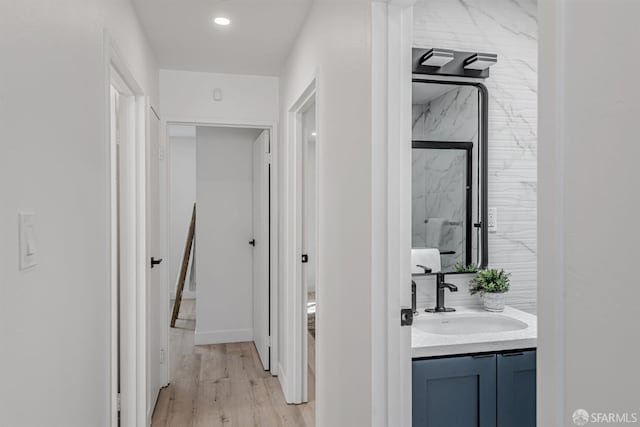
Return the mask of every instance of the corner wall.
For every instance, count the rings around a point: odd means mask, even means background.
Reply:
[[[316,1],[313,6],[280,76],[280,126],[286,132],[292,124],[288,112],[313,79],[317,77],[318,133],[319,224],[318,235],[319,245],[317,297],[317,425],[330,426],[369,426],[372,418],[371,339],[372,174],[371,31],[371,1]],[[291,197],[295,190],[286,183],[295,183],[294,150],[289,134],[280,139],[279,175],[281,203],[280,229],[285,230],[295,223],[295,202]],[[280,247],[280,307],[291,306],[292,290],[296,285],[295,278],[286,274],[286,265],[295,266],[299,259],[295,251],[295,236],[286,231]],[[295,319],[285,318],[280,322],[281,373],[287,394],[286,377],[292,376],[291,344],[287,327]]]
[[[419,0],[414,7],[414,46],[426,48],[436,47],[467,51],[498,53],[498,63],[490,69],[491,76],[484,82],[489,90],[489,206],[498,208],[498,233],[489,233],[489,263],[491,267],[502,268],[512,273],[512,289],[507,295],[507,304],[535,313],[536,305],[537,220],[536,215],[537,187],[537,63],[538,36],[536,0],[467,0],[461,1],[439,0]]]
[[[105,68],[104,33],[106,28],[137,81],[151,98],[152,106],[158,106],[157,66],[130,2],[126,0],[70,0],[62,2],[24,0],[0,2],[0,50],[2,57],[0,88],[0,199],[0,335],[2,342],[2,380],[0,384],[0,425],[16,427],[27,426],[108,426],[110,418],[110,235],[109,146],[106,137],[107,100]],[[27,271],[18,271],[18,215],[20,211],[35,211],[38,266]]]
[[[640,194],[636,186],[640,181],[638,127],[640,87],[636,84],[640,58],[629,50],[630,43],[640,38],[637,18],[640,14],[640,3],[622,0],[569,1],[565,0],[540,0],[540,61],[539,240],[538,415],[538,424],[542,426],[573,426],[572,415],[576,409],[584,409],[590,414],[601,412],[626,416],[629,421],[606,423],[618,425],[636,424],[640,417],[640,402],[638,393],[640,346],[638,323],[638,243],[640,236],[637,217],[640,210]],[[596,425],[593,417],[588,425]]]

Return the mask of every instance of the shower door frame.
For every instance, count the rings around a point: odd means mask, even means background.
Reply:
[[[466,154],[466,189],[465,194],[466,196],[465,205],[465,265],[470,265],[472,258],[472,249],[473,207],[473,142],[451,141],[434,141],[412,140],[412,150],[417,149],[454,150],[464,151]],[[437,248],[442,251],[441,248]]]

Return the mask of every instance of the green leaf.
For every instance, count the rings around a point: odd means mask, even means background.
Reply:
[[[510,281],[509,279],[510,273],[506,273],[503,269],[487,269],[478,271],[476,277],[470,281],[470,285],[469,290],[472,295],[476,294],[493,293],[503,293],[508,291],[510,287]]]

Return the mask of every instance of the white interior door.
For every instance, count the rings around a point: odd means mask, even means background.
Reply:
[[[148,371],[147,376],[147,412],[148,422],[153,411],[163,380],[162,364],[164,361],[162,333],[163,329],[164,294],[165,284],[163,280],[167,263],[161,258],[166,258],[166,253],[162,245],[164,211],[161,201],[160,163],[164,157],[160,151],[160,121],[154,112],[150,110],[149,119],[148,177],[147,234],[148,238],[147,257],[148,261],[147,300],[147,337],[148,341],[147,352]]]
[[[264,369],[270,370],[270,317],[269,313],[270,301],[270,273],[269,264],[270,236],[269,225],[270,197],[269,193],[270,181],[270,170],[269,159],[270,145],[269,130],[264,130],[254,143],[253,152],[253,238],[254,245],[253,268],[253,331],[255,345]]]

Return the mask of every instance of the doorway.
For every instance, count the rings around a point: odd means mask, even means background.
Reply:
[[[110,58],[108,110],[109,114],[110,188],[110,207],[111,309],[111,426],[134,426],[146,423],[149,400],[146,373],[147,348],[146,341],[146,295],[147,273],[146,252],[147,248],[145,223],[146,207],[146,157],[145,112],[147,101],[138,87],[128,75],[113,52]]]
[[[302,402],[309,402],[315,410],[315,388],[316,368],[315,363],[318,307],[317,300],[317,260],[318,256],[317,242],[317,148],[316,111],[315,96],[312,96],[305,104],[299,114],[301,161],[300,165],[301,171],[301,233],[302,263],[300,284],[302,288],[302,294],[305,299],[304,308],[305,321],[306,325],[303,344],[303,390]]]
[[[271,127],[253,126],[226,126],[197,123],[167,123],[167,138],[169,209],[169,270],[173,272],[170,276],[168,295],[168,310],[173,308],[179,269],[182,260],[192,208],[196,205],[195,241],[184,286],[186,300],[176,322],[177,329],[170,331],[171,341],[179,341],[188,347],[248,342],[254,347],[263,370],[274,372],[274,353],[271,343],[274,327],[272,274],[273,257],[273,181],[271,159]],[[169,348],[170,382],[175,382],[178,369],[172,353],[183,354],[185,349],[176,352],[175,342],[171,342]],[[179,328],[188,328],[190,336],[185,339]]]

